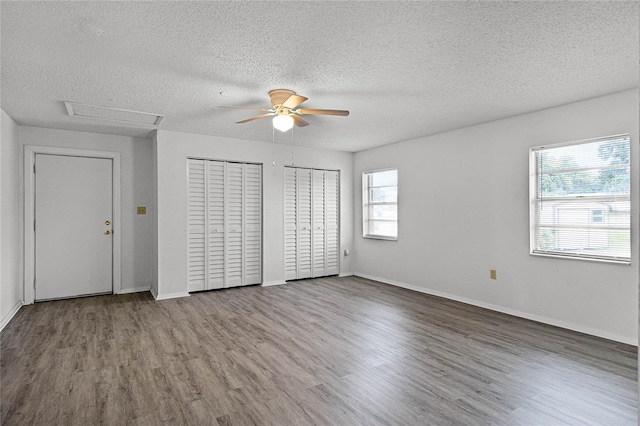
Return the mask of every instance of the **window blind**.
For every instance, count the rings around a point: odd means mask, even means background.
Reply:
[[[599,139],[532,148],[530,152],[531,175],[531,253],[626,262],[630,262],[630,139],[629,134]]]

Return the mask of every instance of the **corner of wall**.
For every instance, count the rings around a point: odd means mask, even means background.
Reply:
[[[0,110],[0,190],[2,201],[0,209],[0,329],[6,325],[22,306],[23,294],[22,247],[22,230],[23,226],[21,214],[22,206],[20,153],[19,126],[4,110]]]

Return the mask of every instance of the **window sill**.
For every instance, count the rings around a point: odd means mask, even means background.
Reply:
[[[562,259],[568,259],[586,261],[605,263],[609,263],[623,265],[630,265],[632,261],[625,259],[619,259],[621,260],[602,258],[598,258],[585,256],[581,256],[573,254],[572,255],[566,254],[568,255],[561,254],[541,252],[530,252],[530,256],[548,257]]]
[[[368,234],[367,235],[363,235],[363,238],[371,239],[375,239],[393,241],[397,241],[398,238],[396,237],[385,236]]]

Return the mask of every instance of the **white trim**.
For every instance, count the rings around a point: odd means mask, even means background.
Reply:
[[[186,292],[180,292],[165,294],[159,295],[155,295],[151,288],[151,290],[152,294],[157,301],[171,299],[186,297],[191,297],[190,293]]]
[[[53,147],[47,146],[24,145],[24,168],[23,172],[24,182],[24,287],[24,304],[32,304],[34,300],[34,290],[33,286],[35,270],[35,233],[32,225],[35,219],[34,210],[34,199],[35,195],[34,186],[35,182],[33,170],[36,154],[60,155],[78,157],[104,158],[112,160],[113,216],[112,220],[115,230],[113,234],[113,251],[112,294],[120,294],[122,285],[121,279],[121,170],[120,153],[116,152]]]
[[[151,287],[149,286],[145,286],[147,287],[142,287],[128,288],[122,289],[116,294],[126,294],[133,293],[150,291]]]
[[[67,112],[70,117],[76,117],[88,119],[109,121],[147,127],[158,127],[165,117],[164,115],[130,110],[93,105],[67,101],[63,101],[65,105]],[[156,117],[155,123],[148,123],[131,120],[118,119],[89,115],[76,114],[74,106],[83,106],[102,110],[123,112],[126,113],[132,113],[147,116]]]
[[[0,323],[0,331],[2,331],[5,327],[10,322],[20,309],[23,305],[22,301],[18,301],[16,304],[10,311],[2,320]]]
[[[403,288],[456,301],[467,304],[514,316],[570,330],[598,337],[631,345],[638,346],[638,339],[631,338],[569,322],[532,314],[493,304],[438,291],[396,281],[355,272],[354,275],[360,277]]]
[[[155,300],[158,300],[158,296],[153,287],[152,285],[149,289],[150,292],[152,296]]]
[[[535,251],[528,254],[532,256],[559,258],[578,260],[584,261],[585,260],[595,262],[599,262],[615,264],[624,265],[631,265],[631,258],[618,259],[602,257],[591,257],[578,254],[563,254],[551,252],[543,252]]]
[[[345,277],[354,276],[354,273],[352,272],[344,272],[346,273],[341,273],[337,276],[340,278]]]
[[[365,234],[367,235],[363,235],[363,238],[380,240],[395,241],[399,240],[398,239],[397,237],[392,237],[380,235],[372,234]]]
[[[286,281],[282,280],[278,280],[274,281],[264,282],[260,285],[263,287],[267,287],[272,286],[282,285],[286,284]]]

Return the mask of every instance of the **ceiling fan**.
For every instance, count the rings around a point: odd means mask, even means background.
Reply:
[[[286,131],[292,128],[294,124],[299,127],[303,127],[310,124],[300,116],[303,115],[325,115],[348,116],[350,111],[344,110],[320,109],[306,109],[297,107],[308,99],[308,98],[296,94],[294,91],[286,89],[277,89],[269,91],[269,94],[272,107],[269,108],[234,106],[219,106],[222,108],[229,108],[255,110],[263,111],[266,113],[236,122],[238,124],[244,123],[271,116],[274,116],[273,123],[274,127],[281,131]]]

